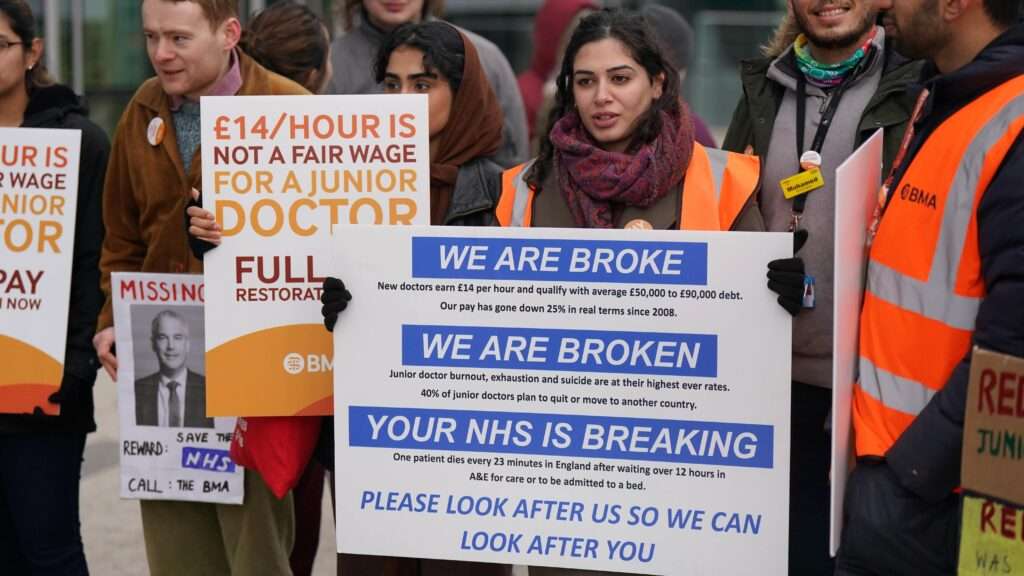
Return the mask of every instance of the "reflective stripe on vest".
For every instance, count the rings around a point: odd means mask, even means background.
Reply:
[[[870,253],[864,302],[861,313],[860,354],[860,381],[854,389],[853,417],[858,455],[883,455],[949,378],[953,370],[969,352],[978,308],[985,293],[977,235],[977,207],[1008,152],[1024,129],[1024,76],[1018,76],[980,97],[945,120],[923,144],[893,192]]]
[[[685,175],[680,220],[681,230],[729,230],[744,207],[756,191],[760,176],[760,162],[756,157],[709,149],[695,143],[693,154]],[[507,170],[503,173],[502,194],[495,212],[501,226],[531,226],[534,191],[523,179],[536,160],[527,163]]]
[[[532,218],[533,191],[524,179],[537,159],[533,159],[525,163],[515,166],[505,171],[502,176],[502,192],[496,210],[496,216],[501,226],[530,227]]]

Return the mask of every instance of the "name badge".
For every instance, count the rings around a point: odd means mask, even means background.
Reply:
[[[825,186],[825,181],[821,173],[820,169],[814,169],[804,171],[780,181],[781,188],[786,199],[791,199]]]

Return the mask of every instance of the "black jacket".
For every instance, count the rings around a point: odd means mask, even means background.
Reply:
[[[501,190],[501,180],[503,168],[489,158],[477,158],[459,167],[458,173],[451,200],[443,225],[448,226],[491,226],[497,223],[494,211],[500,198]]]
[[[977,314],[973,343],[984,348],[1017,356],[1024,356],[1024,137],[1018,137],[983,196],[977,211],[978,242],[986,294]],[[926,500],[937,501],[946,497],[960,482],[961,448],[970,359],[969,354],[954,370],[947,382],[887,453],[887,461],[903,485]],[[950,74],[940,76],[934,68],[926,69],[923,78],[931,93],[901,172],[905,169],[924,141],[951,114],[979,96],[1014,77],[1024,74],[1024,27],[1023,23],[1004,33],[983,50],[970,64]]]
[[[61,416],[25,415],[0,415],[0,433],[51,431],[91,432],[96,429],[93,411],[92,388],[99,365],[92,344],[98,314],[103,303],[103,297],[99,287],[98,262],[104,231],[101,215],[101,201],[105,171],[110,150],[109,139],[103,130],[87,119],[87,109],[77,95],[65,86],[56,85],[36,90],[31,96],[24,117],[22,128],[41,128],[80,129],[82,133],[69,317],[63,383],[54,398],[61,406]]]

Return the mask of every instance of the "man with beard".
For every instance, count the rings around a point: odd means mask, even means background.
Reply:
[[[830,445],[827,422],[831,407],[833,323],[834,182],[836,168],[877,129],[883,128],[885,169],[891,166],[914,102],[906,87],[919,75],[920,66],[893,53],[882,28],[875,25],[877,14],[876,0],[789,0],[788,14],[763,57],[742,63],[744,95],[737,107],[722,148],[755,154],[765,159],[759,203],[768,231],[796,231],[796,250],[806,241],[800,257],[775,261],[769,265],[769,287],[779,293],[779,301],[794,317],[793,331],[789,563],[791,574],[831,574],[833,564],[828,550]],[[796,197],[785,196],[780,182],[815,167],[822,174],[817,186]]]
[[[904,56],[930,60],[922,76],[923,87],[903,158],[886,180],[874,226],[860,326],[860,380],[854,390],[853,417],[858,463],[847,484],[845,530],[835,573],[843,575],[955,575],[960,501],[953,491],[959,484],[966,398],[972,346],[1024,357],[1024,102],[1024,24],[1019,24],[1020,0],[881,0],[886,31]]]

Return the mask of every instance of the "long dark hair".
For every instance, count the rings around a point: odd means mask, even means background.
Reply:
[[[632,153],[641,146],[654,140],[662,129],[661,112],[667,112],[673,116],[678,116],[681,110],[678,73],[663,53],[656,37],[640,14],[614,9],[603,9],[587,16],[581,20],[568,43],[556,81],[556,93],[554,102],[541,143],[538,159],[526,177],[528,183],[538,190],[552,167],[554,151],[550,138],[550,133],[555,124],[564,116],[572,112],[576,106],[572,86],[575,56],[584,45],[608,38],[616,39],[622,43],[636,62],[642,66],[652,81],[659,75],[664,75],[661,97],[654,101],[648,111],[640,118],[627,150]]]
[[[375,79],[378,84],[384,81],[390,57],[393,51],[404,46],[417,49],[423,53],[423,67],[428,72],[439,72],[448,82],[453,93],[457,93],[462,80],[465,60],[465,48],[461,34],[450,24],[440,21],[429,21],[417,23],[406,23],[396,28],[386,36],[377,54],[374,69]]]
[[[7,18],[14,33],[23,44],[23,50],[30,50],[33,42],[37,37],[35,20],[30,5],[24,0],[0,0],[0,12]],[[25,84],[27,92],[31,96],[37,89],[53,85],[54,81],[40,59],[30,70],[25,71]]]

